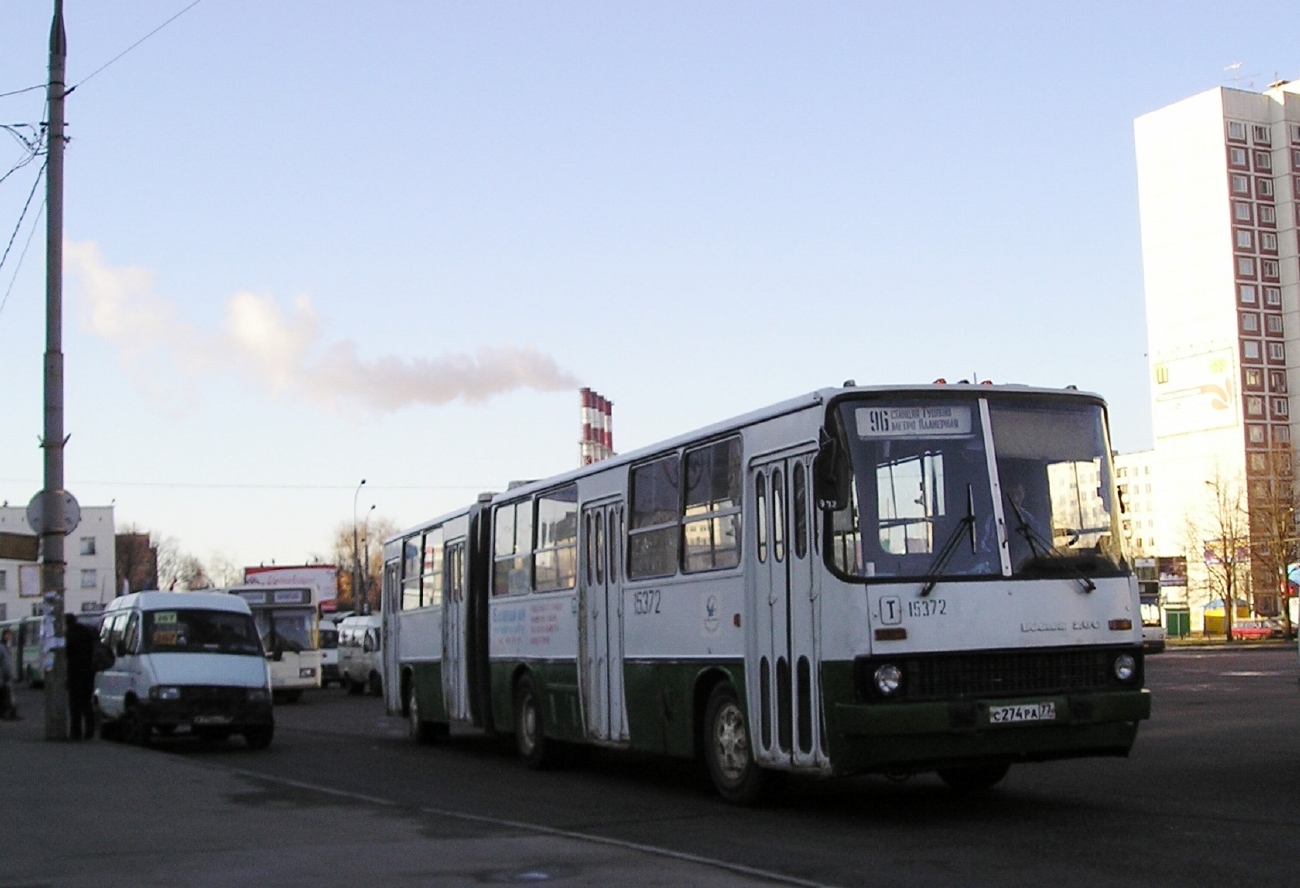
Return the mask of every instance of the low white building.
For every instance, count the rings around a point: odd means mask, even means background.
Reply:
[[[65,539],[65,612],[80,613],[98,611],[114,596],[116,577],[114,510],[112,506],[81,507],[81,523]],[[41,603],[39,568],[35,563],[0,558],[0,620],[39,614]],[[31,535],[32,531],[27,522],[26,507],[2,506],[0,510],[0,532]]]

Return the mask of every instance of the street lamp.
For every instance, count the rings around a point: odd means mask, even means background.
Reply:
[[[368,524],[370,515],[377,507],[373,503],[369,508],[363,520],[362,533],[361,586],[362,590],[363,614],[370,614],[369,593],[369,531]]]
[[[366,479],[362,478],[354,493],[353,514],[353,540],[354,546],[353,595],[354,611],[358,614],[363,613],[360,595],[360,570],[359,547],[357,524],[357,502],[361,489],[366,483]]]

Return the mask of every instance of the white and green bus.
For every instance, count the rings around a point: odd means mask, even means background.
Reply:
[[[1128,753],[1151,706],[1144,685],[1139,589],[1122,538],[1104,401],[1081,391],[986,385],[848,386],[818,392],[555,477],[514,487],[386,540],[383,607],[387,704],[408,718],[417,739],[434,739],[456,724],[515,735],[520,755],[533,767],[548,766],[569,743],[705,758],[716,788],[729,801],[751,802],[774,770],[818,775],[934,772],[956,788],[991,787],[1016,763]]]

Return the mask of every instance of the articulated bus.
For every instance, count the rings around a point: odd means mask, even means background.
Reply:
[[[858,387],[849,382],[624,455],[499,493],[385,541],[384,600],[386,705],[407,718],[417,741],[436,739],[456,724],[515,736],[519,754],[533,767],[549,766],[573,743],[704,758],[719,794],[741,804],[756,799],[772,771],[827,775],[934,772],[954,788],[991,788],[1016,764],[1074,757],[1127,755],[1151,706],[1144,680],[1138,585],[1123,545],[1104,401],[1080,391],[985,385]]]
[[[312,585],[245,585],[215,590],[240,596],[249,604],[265,650],[271,677],[273,695],[280,700],[297,701],[305,689],[321,688],[322,668],[318,631],[319,612],[317,588]]]

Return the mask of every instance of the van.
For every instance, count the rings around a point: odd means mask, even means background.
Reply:
[[[321,673],[320,677],[321,687],[325,688],[335,683],[342,685],[343,681],[339,671],[338,640],[338,633],[337,624],[332,620],[323,617],[318,627]]]
[[[181,729],[206,740],[223,740],[234,733],[241,733],[249,747],[260,749],[270,745],[274,731],[269,668],[249,604],[237,596],[215,593],[181,593],[150,591],[117,597],[106,607],[99,636],[115,655],[114,665],[95,675],[93,702],[102,737],[114,737],[147,746],[154,734],[168,736]]]
[[[339,668],[344,684],[353,695],[367,692],[378,697],[383,694],[381,638],[382,628],[380,615],[349,616],[339,622]]]

